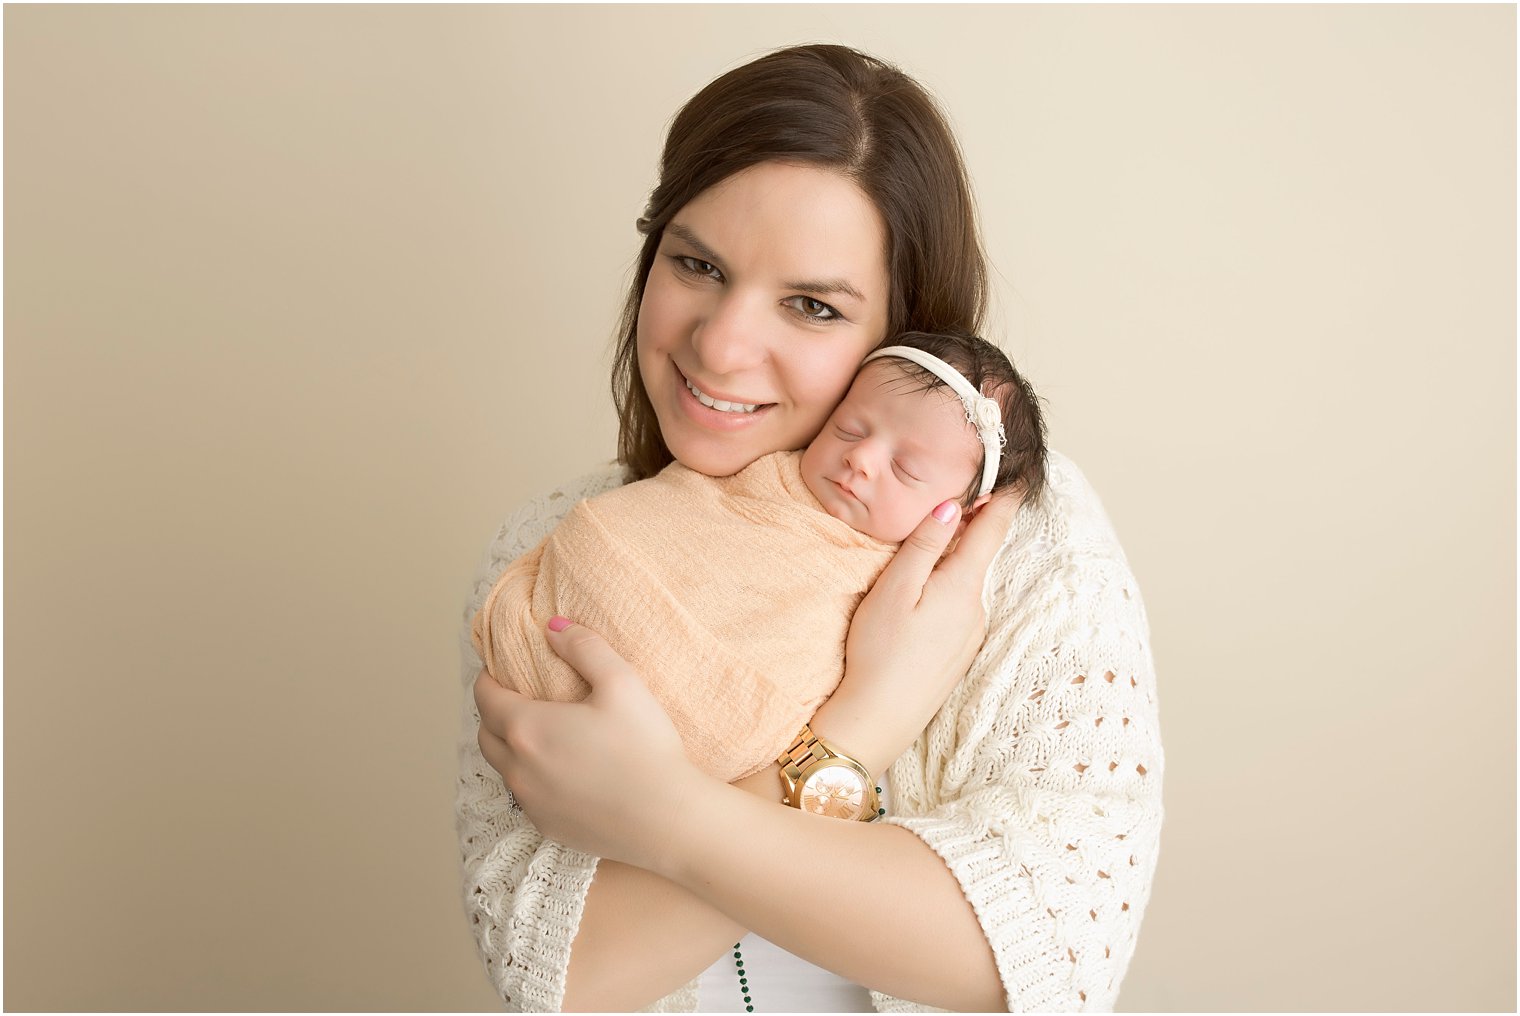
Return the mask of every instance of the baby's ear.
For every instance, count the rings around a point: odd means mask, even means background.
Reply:
[[[986,503],[991,499],[990,493],[979,496],[973,503],[971,507],[962,512],[955,535],[957,539],[962,535],[972,516]]]

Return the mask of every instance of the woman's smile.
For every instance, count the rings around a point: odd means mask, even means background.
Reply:
[[[750,402],[732,394],[716,393],[696,384],[683,373],[682,377],[687,389],[701,405],[721,413],[750,415],[770,407],[773,403],[760,401]]]
[[[670,390],[674,395],[686,420],[698,427],[721,433],[732,433],[763,425],[774,403],[759,404],[753,411],[748,412],[732,409],[733,403],[728,400],[713,400],[715,404],[710,406],[702,398],[676,366],[672,362],[672,368],[680,378],[680,386],[672,386]]]

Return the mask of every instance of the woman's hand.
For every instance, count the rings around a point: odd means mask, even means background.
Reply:
[[[696,781],[708,778],[688,762],[676,727],[638,674],[597,635],[579,625],[546,633],[550,646],[592,686],[589,696],[579,704],[537,701],[504,688],[483,670],[473,689],[480,718],[480,749],[537,829],[545,836],[583,851],[651,870],[660,856],[679,810]]]
[[[1000,547],[1021,501],[1017,493],[994,497],[973,514],[953,551],[940,559],[956,533],[960,507],[944,522],[930,514],[906,539],[856,611],[847,636],[845,677],[815,716],[812,728],[861,761],[876,776],[885,771],[914,741],[965,674],[985,638],[986,620],[980,598],[987,570]]]

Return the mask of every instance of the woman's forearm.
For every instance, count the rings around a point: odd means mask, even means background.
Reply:
[[[647,1006],[695,978],[744,936],[744,928],[683,888],[658,875],[620,862],[601,860],[592,883],[571,952],[563,1005],[564,1012],[630,1012]]]
[[[937,1007],[965,1011],[1005,1011],[1006,1000],[991,948],[958,882],[940,858],[919,838],[902,827],[821,818],[770,803],[705,777],[702,789],[688,798],[694,805],[674,839],[686,846],[662,862],[660,874],[758,934],[806,960],[874,990]]]
[[[702,899],[660,875],[616,861],[603,860],[598,864],[572,948],[563,1007],[565,1011],[630,1011],[644,1007],[685,985],[731,948],[747,930]],[[780,803],[778,768],[772,765],[758,773],[735,782],[734,786],[751,793],[757,802]]]
[[[683,835],[696,835],[688,858],[674,858],[661,874],[606,859],[599,863],[571,953],[564,1011],[628,1011],[643,1007],[688,983],[724,954],[749,929],[817,965],[870,988],[942,1008],[966,1011],[1003,1011],[1007,1005],[990,948],[970,906],[943,861],[915,835],[901,828],[828,819],[781,807],[778,769],[774,765],[727,788],[714,781],[714,812],[695,818]],[[870,932],[884,927],[895,931],[890,940]]]

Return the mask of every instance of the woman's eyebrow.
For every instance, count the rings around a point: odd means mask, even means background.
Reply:
[[[678,223],[671,223],[666,226],[666,231],[683,241],[692,248],[701,259],[713,263],[721,263],[721,258],[717,253],[700,240],[690,228]]]
[[[862,303],[866,302],[862,294],[846,280],[840,279],[831,279],[827,280],[807,280],[786,282],[782,285],[788,289],[794,289],[823,295],[838,294],[847,295]]]
[[[857,288],[844,279],[824,279],[783,282],[783,287],[823,295],[844,294],[862,303],[866,302],[864,297]],[[722,264],[721,256],[697,237],[694,231],[682,224],[672,222],[666,226],[666,232],[686,243],[703,260],[716,264]]]

